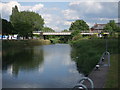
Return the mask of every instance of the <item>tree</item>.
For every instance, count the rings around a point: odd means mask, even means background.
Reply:
[[[117,26],[116,31],[115,29],[116,32],[120,32],[120,26]]]
[[[20,20],[23,22],[25,22],[29,24],[33,27],[33,31],[41,31],[43,27],[44,23],[44,19],[41,17],[42,16],[38,14],[38,13],[26,11],[22,11],[24,12],[20,12]]]
[[[109,23],[106,24],[104,28],[105,31],[112,32],[120,30],[119,29],[119,25],[118,27],[114,20],[110,20]]]
[[[23,37],[23,40],[25,38],[32,37],[32,29],[31,25],[30,25],[27,23],[21,22],[17,22],[14,27],[16,28],[16,32],[17,31],[19,36]]]
[[[69,29],[70,31],[74,30],[72,31],[79,30],[80,31],[89,30],[89,26],[87,25],[85,21],[81,20],[76,20],[76,21],[72,23]]]
[[[106,24],[104,28],[104,31],[109,32],[113,32],[113,28],[108,24]]]
[[[69,30],[65,29],[61,32],[69,32]]]
[[[76,30],[72,32],[71,35],[73,37],[79,34],[80,33],[79,30]]]
[[[14,27],[12,26],[11,22],[6,21],[8,20],[2,19],[2,35],[6,35],[13,34]]]
[[[52,28],[46,27],[45,27],[41,29],[43,30],[41,31],[46,32],[55,32]]]
[[[108,24],[111,26],[113,31],[116,31],[117,27],[117,26],[114,20],[110,20]]]
[[[20,34],[20,35],[20,36],[25,36],[26,35],[28,36],[30,35],[26,33],[31,33],[31,31],[38,31],[42,30],[44,23],[44,19],[40,16],[42,15],[38,15],[40,14],[34,12],[26,11],[19,12],[18,8],[17,7],[16,5],[12,10],[12,15],[10,16],[10,20],[12,24],[15,28],[14,33],[16,33]],[[28,31],[24,31],[22,30],[26,30]],[[24,33],[24,35],[22,35],[23,33],[24,32]]]

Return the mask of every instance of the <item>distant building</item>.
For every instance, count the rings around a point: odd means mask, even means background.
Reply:
[[[94,26],[90,29],[92,32],[96,32],[99,33],[104,30],[104,28],[106,24],[94,24]],[[116,23],[116,25],[120,27],[120,23]]]
[[[120,27],[120,22],[118,23],[115,24]]]
[[[99,32],[103,31],[106,24],[95,24],[91,29],[91,31],[101,33]]]

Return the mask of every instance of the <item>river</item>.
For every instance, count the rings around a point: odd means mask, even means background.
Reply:
[[[68,44],[55,44],[51,45],[43,45],[30,47],[15,49],[9,49],[3,52],[3,56],[2,75],[2,84],[3,88],[70,88],[74,87],[77,83],[83,76],[83,74],[78,72],[76,64],[74,60],[72,60],[71,55],[71,51],[72,49],[70,45]]]

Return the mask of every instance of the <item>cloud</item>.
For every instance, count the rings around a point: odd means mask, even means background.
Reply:
[[[20,4],[19,3],[15,1],[12,1],[8,3],[0,3],[0,7],[2,7],[0,10],[0,11],[2,14],[2,18],[7,18],[8,19],[10,17],[8,16],[12,14],[12,6],[13,8],[16,4],[19,8]]]
[[[64,25],[70,26],[72,22],[70,21],[64,21]]]
[[[34,0],[34,2],[71,2],[76,1],[85,2],[90,1],[103,2],[118,2],[120,0]],[[33,2],[33,0],[17,0],[15,1],[22,2]],[[13,0],[1,0],[5,2],[11,1]]]
[[[79,13],[76,14],[76,16],[80,17],[80,19],[82,19],[86,21],[90,26],[94,23],[107,23],[108,21],[113,19],[117,21],[116,19],[118,16],[118,3],[116,2],[97,2],[94,0],[86,2],[77,2],[79,1],[75,2],[70,2],[69,5],[69,9],[72,10],[73,10]],[[110,0],[112,1],[114,0],[112,0]],[[118,0],[115,0],[116,1]]]
[[[1,14],[2,12],[2,18],[9,20],[9,16],[11,15],[12,11],[12,6],[13,8],[16,4],[18,7],[19,11],[33,11],[37,13],[43,17],[45,22],[45,26],[49,27],[55,30],[56,31],[60,31],[66,29],[68,29],[70,27],[71,23],[72,22],[78,19],[82,19],[84,20],[91,26],[95,23],[106,23],[110,20],[113,19],[117,21],[118,5],[118,3],[112,2],[96,2],[95,0],[91,0],[93,1],[81,2],[77,1],[71,2],[68,3],[68,7],[66,8],[57,6],[53,6],[49,7],[45,6],[46,5],[42,3],[38,3],[34,5],[30,6],[23,6],[19,3],[16,1],[11,1],[7,3],[0,3],[0,10]],[[60,3],[58,4],[62,4],[64,3]],[[118,1],[116,0],[115,0],[116,2]],[[52,5],[51,2],[50,4]],[[114,0],[110,0],[112,1]]]
[[[61,19],[61,16],[56,14],[57,13],[53,13],[55,12],[59,10],[59,9],[55,7],[49,8],[44,7],[44,4],[39,3],[32,6],[23,6],[19,3],[15,1],[11,1],[7,3],[0,3],[0,7],[2,7],[0,10],[1,13],[2,11],[2,18],[9,20],[9,17],[12,13],[12,6],[13,8],[16,4],[18,7],[19,11],[33,11],[37,13],[43,17],[45,22],[45,26],[49,27],[57,31],[61,31],[61,26],[64,26],[59,24],[64,24],[62,22],[64,21],[62,17]],[[6,8],[7,7],[9,8]]]
[[[70,20],[71,19],[76,20],[74,19],[79,19],[79,17],[77,11],[69,9],[65,9],[67,10],[63,10],[62,13],[64,14],[65,18],[66,19]]]
[[[36,4],[36,5],[32,7],[33,8],[29,10],[36,12],[43,8],[45,6],[42,4]]]
[[[71,2],[69,5],[70,9],[73,10],[74,10],[79,13],[79,15],[85,16],[88,17],[110,17],[108,16],[112,17],[116,17],[118,9],[117,10],[118,6],[118,3],[112,2],[97,2],[91,1],[93,2],[90,1],[88,2]]]
[[[15,1],[11,1],[7,3],[0,3],[0,7],[3,7],[1,8],[0,9],[1,14],[2,12],[2,18],[4,18],[8,20],[9,20],[9,17],[12,13],[12,7],[15,7],[15,5],[18,7],[19,11],[27,11],[25,10],[37,12],[43,8],[44,6],[45,5],[41,4],[40,3],[33,6],[21,6],[21,4]]]

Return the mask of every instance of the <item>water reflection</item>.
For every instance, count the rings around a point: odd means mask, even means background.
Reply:
[[[71,60],[71,49],[70,45],[66,44],[57,44],[53,45],[45,45],[41,46],[29,47],[22,49],[12,49],[4,52],[3,57],[3,87],[6,88],[46,88],[68,88],[75,87],[73,86],[80,80],[83,75],[77,71],[75,62]]]
[[[36,48],[38,47],[33,48],[27,47],[29,48],[22,49],[18,49],[14,50],[13,48],[8,50],[4,55],[3,53],[3,60],[2,64],[3,63],[2,67],[4,71],[7,70],[9,74],[10,72],[11,76],[12,74],[16,76],[18,75],[20,69],[28,71],[36,68],[40,68],[42,64],[44,59],[43,55],[43,51],[42,48]],[[11,52],[8,51],[11,50]],[[17,54],[16,52],[17,50]]]

